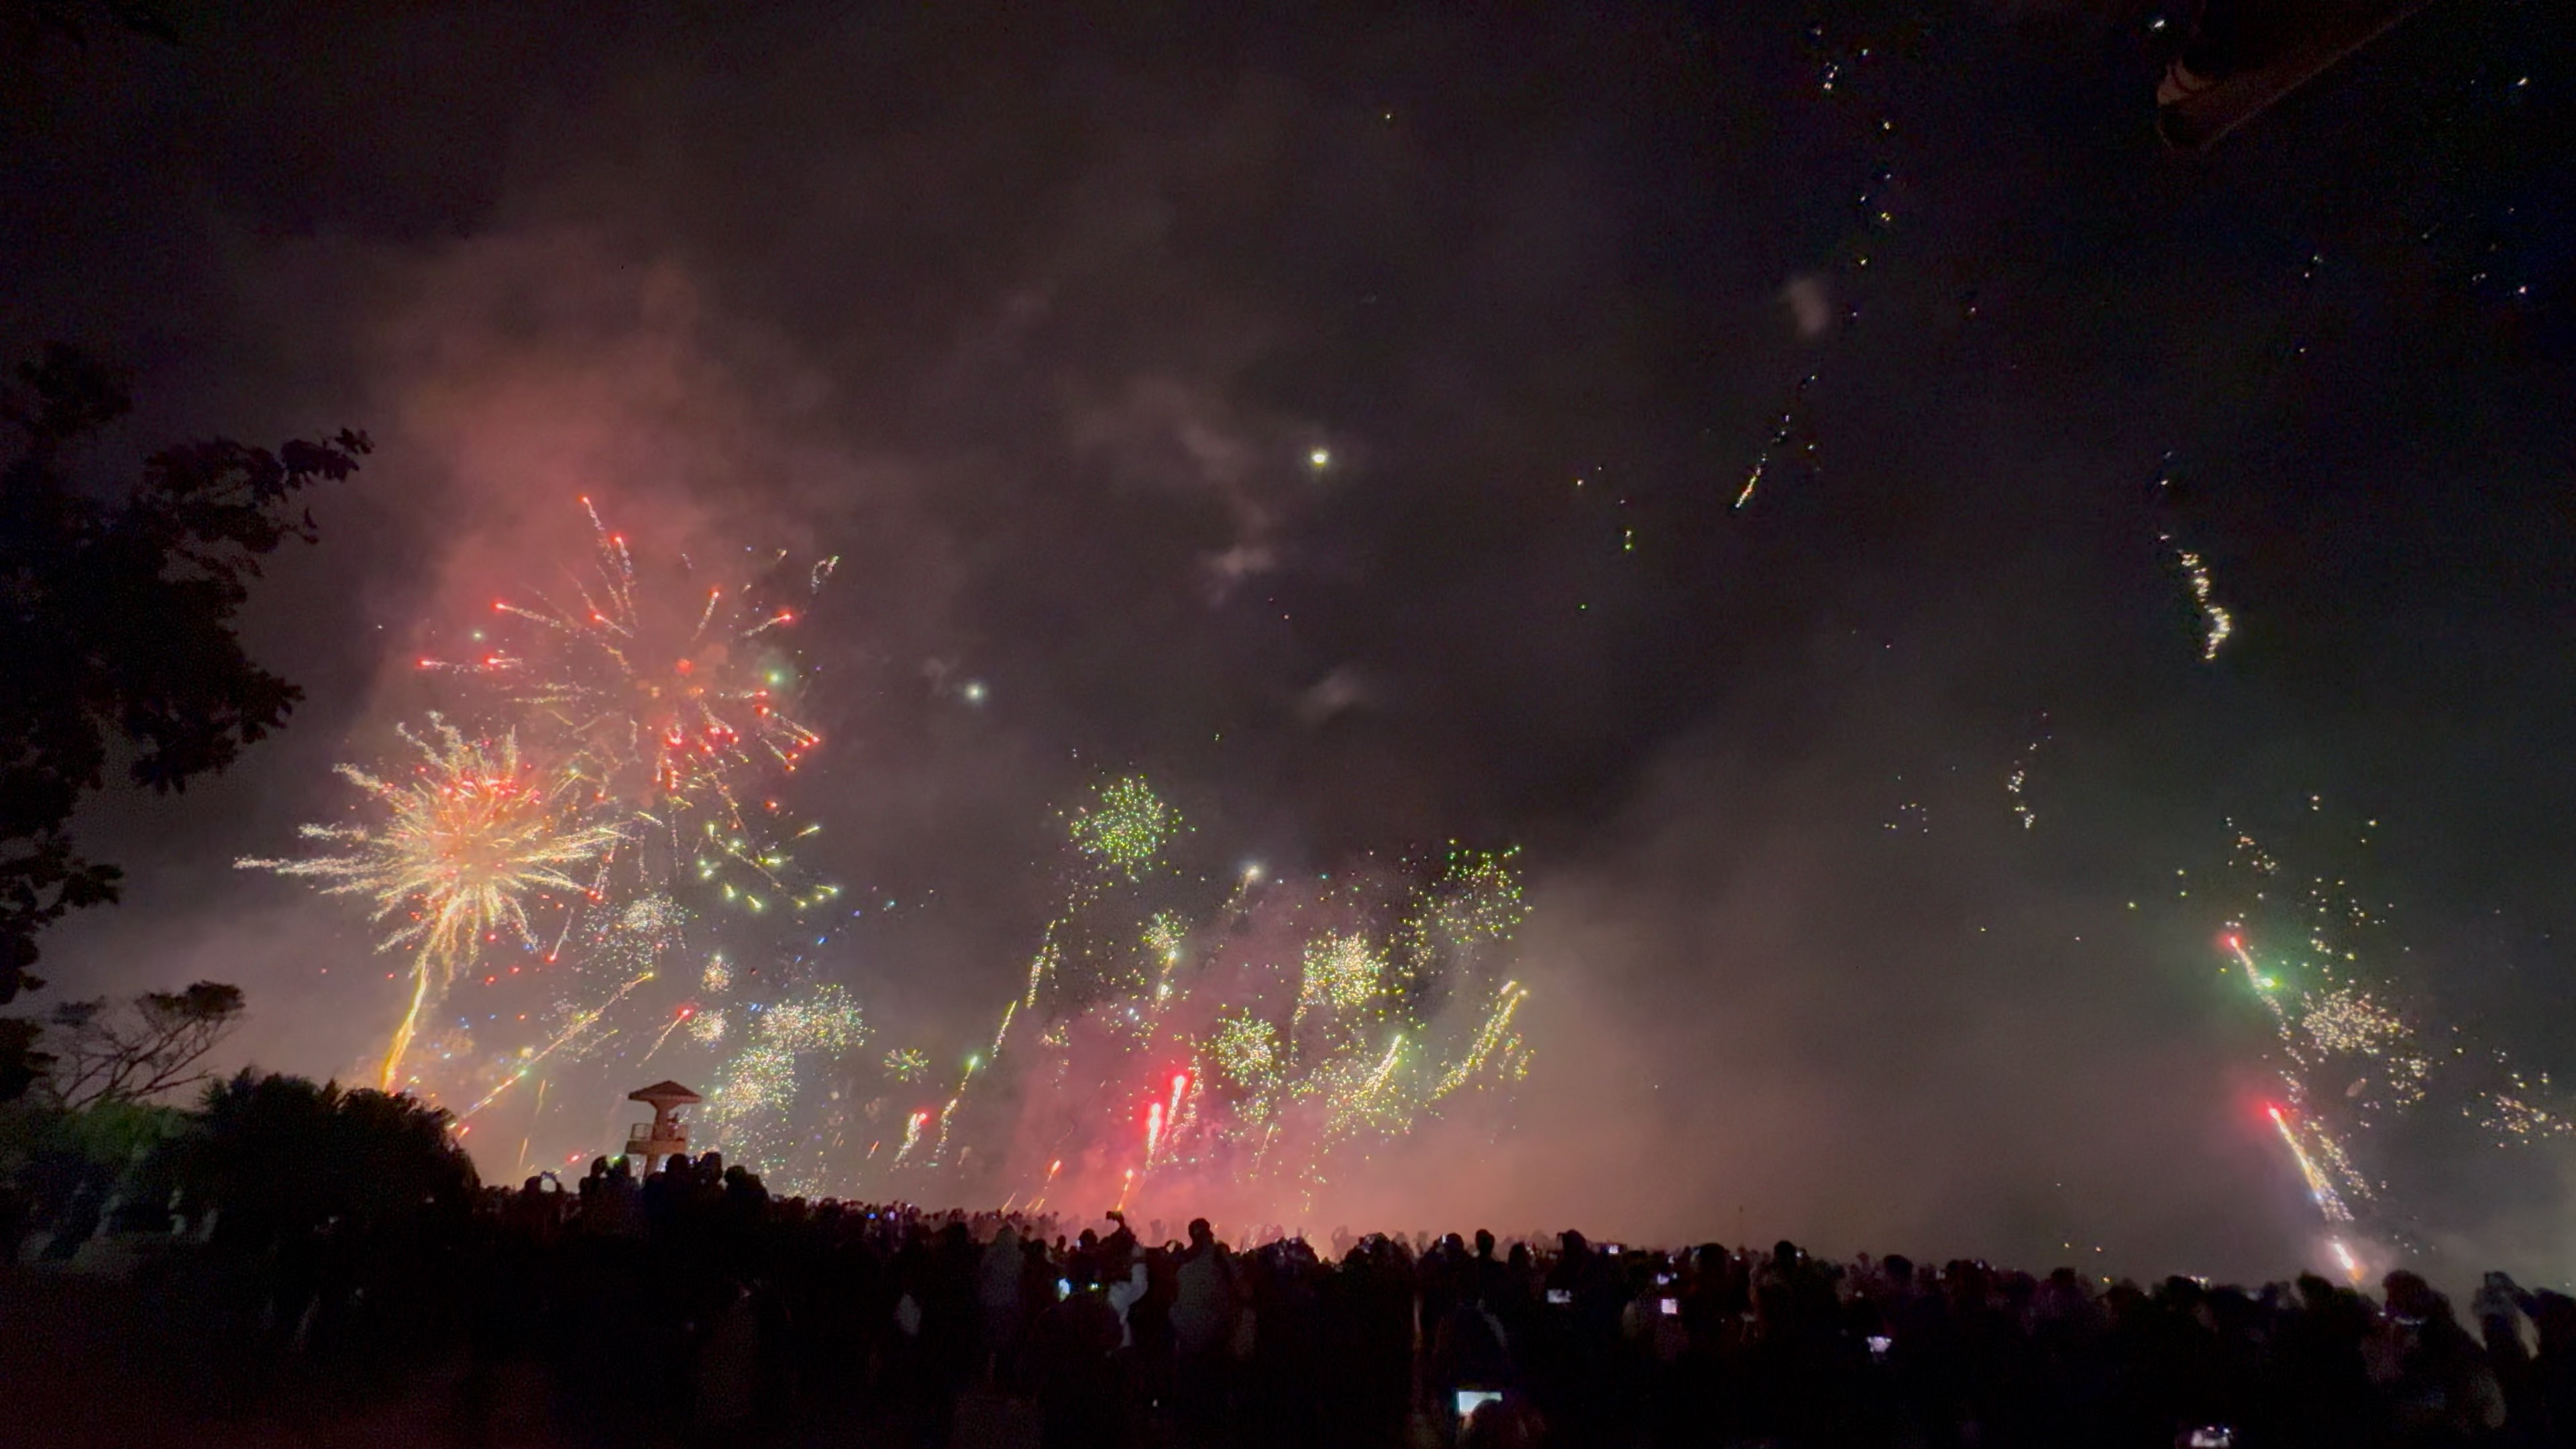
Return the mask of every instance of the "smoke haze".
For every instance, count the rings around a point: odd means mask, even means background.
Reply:
[[[29,189],[7,216],[11,355],[64,336],[133,365],[142,406],[104,470],[168,437],[369,428],[381,447],[358,482],[317,503],[324,543],[280,560],[254,603],[253,654],[308,689],[290,730],[179,801],[106,796],[84,839],[131,871],[127,900],[51,935],[41,969],[65,997],[225,979],[249,992],[242,1058],[314,1075],[363,1073],[401,991],[346,904],[229,867],[350,806],[331,763],[384,757],[396,723],[445,701],[413,662],[588,557],[583,497],[655,558],[839,557],[798,638],[810,671],[797,711],[827,739],[792,803],[828,827],[808,856],[861,907],[800,970],[851,989],[885,1047],[921,1044],[944,1069],[987,1037],[1057,903],[1062,812],[1109,775],[1148,772],[1215,851],[1301,878],[1452,841],[1523,847],[1533,911],[1518,946],[1535,1065],[1510,1114],[1458,1114],[1317,1201],[1306,1223],[1758,1240],[2124,1271],[2276,1275],[2317,1256],[2315,1216],[2264,1120],[2263,1026],[2215,974],[2218,919],[2173,882],[2222,858],[2235,823],[2332,803],[2393,822],[2384,857],[2430,1018],[2468,1023],[2545,1068],[2569,1002],[2521,965],[2554,964],[2572,768],[2545,748],[2571,700],[2547,589],[2569,569],[2546,389],[2505,371],[2566,369],[2375,236],[2354,200],[2287,200],[2260,158],[2151,196],[2096,180],[2148,166],[2101,99],[2128,83],[2119,58],[1960,10],[1922,47],[1856,20],[1826,35],[1751,13],[1385,19],[803,7],[548,19],[460,4],[303,24],[289,8],[246,6],[170,51],[125,38],[33,61],[36,104],[4,136]],[[2425,1147],[2416,1210],[2441,1253],[2563,1279],[2565,1166],[2545,1145],[2469,1170]],[[2205,555],[2243,635],[2211,663],[2168,534]],[[1781,465],[1729,512],[1782,399],[1813,368]],[[1875,66],[1820,94],[1818,65],[1876,39]],[[566,1133],[616,1130],[621,1104],[566,1105]],[[2308,249],[2357,259],[2307,291],[2290,281]],[[2279,359],[2313,338],[2329,360],[2295,375]]]

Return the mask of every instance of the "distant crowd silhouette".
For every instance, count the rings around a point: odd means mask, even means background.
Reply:
[[[1764,1251],[1708,1244],[1677,1252],[1595,1243],[1572,1231],[1535,1241],[1334,1232],[1322,1246],[1268,1227],[1235,1248],[1195,1220],[1174,1235],[1113,1215],[1076,1232],[1052,1217],[771,1196],[757,1176],[710,1153],[640,1174],[603,1157],[568,1189],[542,1175],[515,1189],[476,1189],[454,1212],[295,1212],[290,1194],[195,1227],[268,1351],[451,1372],[462,1424],[488,1420],[507,1393],[541,1396],[552,1433],[571,1443],[949,1443],[966,1415],[1012,1414],[1045,1445],[1906,1446],[2383,1446],[2576,1444],[2576,1300],[2489,1274],[2465,1321],[2417,1274],[2391,1272],[2376,1298],[2310,1274],[2248,1290],[2175,1276],[2153,1286],[1889,1256],[1827,1263],[1784,1241]]]

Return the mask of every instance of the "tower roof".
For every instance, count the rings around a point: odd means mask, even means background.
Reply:
[[[703,1099],[693,1090],[674,1081],[666,1080],[629,1093],[627,1099],[657,1106],[698,1103]]]

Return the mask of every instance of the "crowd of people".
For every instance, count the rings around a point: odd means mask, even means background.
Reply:
[[[1266,1227],[1229,1246],[1203,1220],[1166,1228],[1113,1213],[1085,1227],[1033,1215],[772,1197],[756,1176],[711,1154],[638,1173],[603,1158],[568,1188],[546,1177],[481,1194],[444,1222],[216,1222],[206,1247],[259,1287],[259,1320],[279,1352],[432,1358],[448,1342],[463,1362],[459,1407],[470,1422],[508,1382],[542,1381],[560,1433],[603,1443],[800,1440],[818,1424],[864,1424],[870,1442],[947,1444],[961,1403],[1021,1405],[1046,1445],[1471,1445],[2340,1446],[2576,1443],[2576,1300],[2490,1276],[2462,1316],[2418,1275],[2391,1272],[2375,1297],[2312,1275],[2248,1290],[2177,1277],[2146,1287],[2059,1271],[2040,1277],[1973,1262],[1918,1264],[1896,1255],[1828,1263],[1795,1247],[1647,1250],[1561,1233],[1541,1240],[1334,1234],[1322,1245]]]

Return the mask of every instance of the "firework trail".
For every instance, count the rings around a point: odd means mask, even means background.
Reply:
[[[567,1008],[564,1027],[556,1036],[524,1058],[521,1064],[485,1095],[457,1116],[458,1123],[468,1121],[503,1095],[559,1051],[579,1044],[573,1054],[576,1059],[610,1032],[591,1040],[589,1035],[609,1009],[639,986],[653,978],[653,972],[647,971],[631,979],[597,1008]]]
[[[932,1115],[928,1110],[915,1111],[907,1120],[905,1136],[898,1151],[893,1160],[894,1165],[899,1166],[908,1158],[920,1141],[925,1127]]]
[[[1432,1091],[1431,1100],[1436,1101],[1459,1089],[1487,1070],[1498,1054],[1507,1052],[1513,1081],[1527,1074],[1530,1056],[1512,1030],[1512,1020],[1530,993],[1516,982],[1505,982],[1470,1047]]]
[[[673,1034],[684,1027],[691,1026],[699,1017],[699,1012],[692,1006],[684,1004],[674,1010],[673,1016],[656,1035],[647,1050],[637,1061],[638,1068],[651,1061]]]
[[[1832,262],[1821,272],[1796,278],[1783,295],[1802,340],[1812,345],[1849,332],[1859,321],[1859,307],[1840,299],[1855,290],[1896,224],[1896,169],[1888,156],[1898,128],[1883,110],[1866,123],[1866,142],[1876,159],[1865,183],[1855,192],[1852,223]],[[1813,477],[1818,470],[1819,439],[1812,414],[1812,399],[1822,373],[1812,367],[1797,378],[1728,506],[1738,513],[1750,506],[1762,485],[1779,466],[1794,463]],[[1829,43],[1821,24],[1808,31],[1819,99],[1826,104],[1848,104],[1862,74],[1882,68],[1884,56],[1876,46]]]
[[[1818,444],[1806,415],[1807,397],[1819,378],[1813,371],[1801,377],[1781,410],[1776,415],[1770,429],[1729,508],[1738,512],[1750,505],[1763,481],[1778,461],[1792,450],[1810,469],[1814,467]]]
[[[2350,1224],[2352,1213],[2341,1197],[2332,1181],[2301,1141],[2300,1134],[2280,1105],[2267,1107],[2268,1114],[2298,1168],[2311,1196],[2330,1225]]]
[[[2298,1168],[2309,1193],[2328,1227],[2328,1246],[2353,1285],[2359,1287],[2367,1274],[2346,1240],[2345,1230],[2353,1223],[2352,1214],[2309,1146],[2301,1144],[2302,1128],[2310,1134],[2311,1142],[2331,1150],[2327,1160],[2338,1163],[2347,1174],[2350,1166],[2341,1159],[2340,1148],[2313,1123],[2299,1123],[2296,1127],[2280,1105],[2268,1106],[2268,1114]]]
[[[337,772],[370,795],[382,818],[372,826],[304,825],[300,835],[323,845],[324,853],[298,859],[242,858],[235,866],[319,881],[323,894],[365,896],[376,902],[371,920],[404,919],[378,949],[412,947],[410,1003],[384,1054],[379,1084],[394,1091],[425,1010],[442,995],[485,943],[505,931],[532,951],[537,947],[526,916],[529,897],[547,889],[579,897],[586,887],[574,873],[599,859],[622,839],[621,824],[595,819],[578,774],[523,761],[515,734],[493,742],[471,740],[433,714],[427,736],[401,731],[420,756],[409,779],[392,781],[345,764]]]

